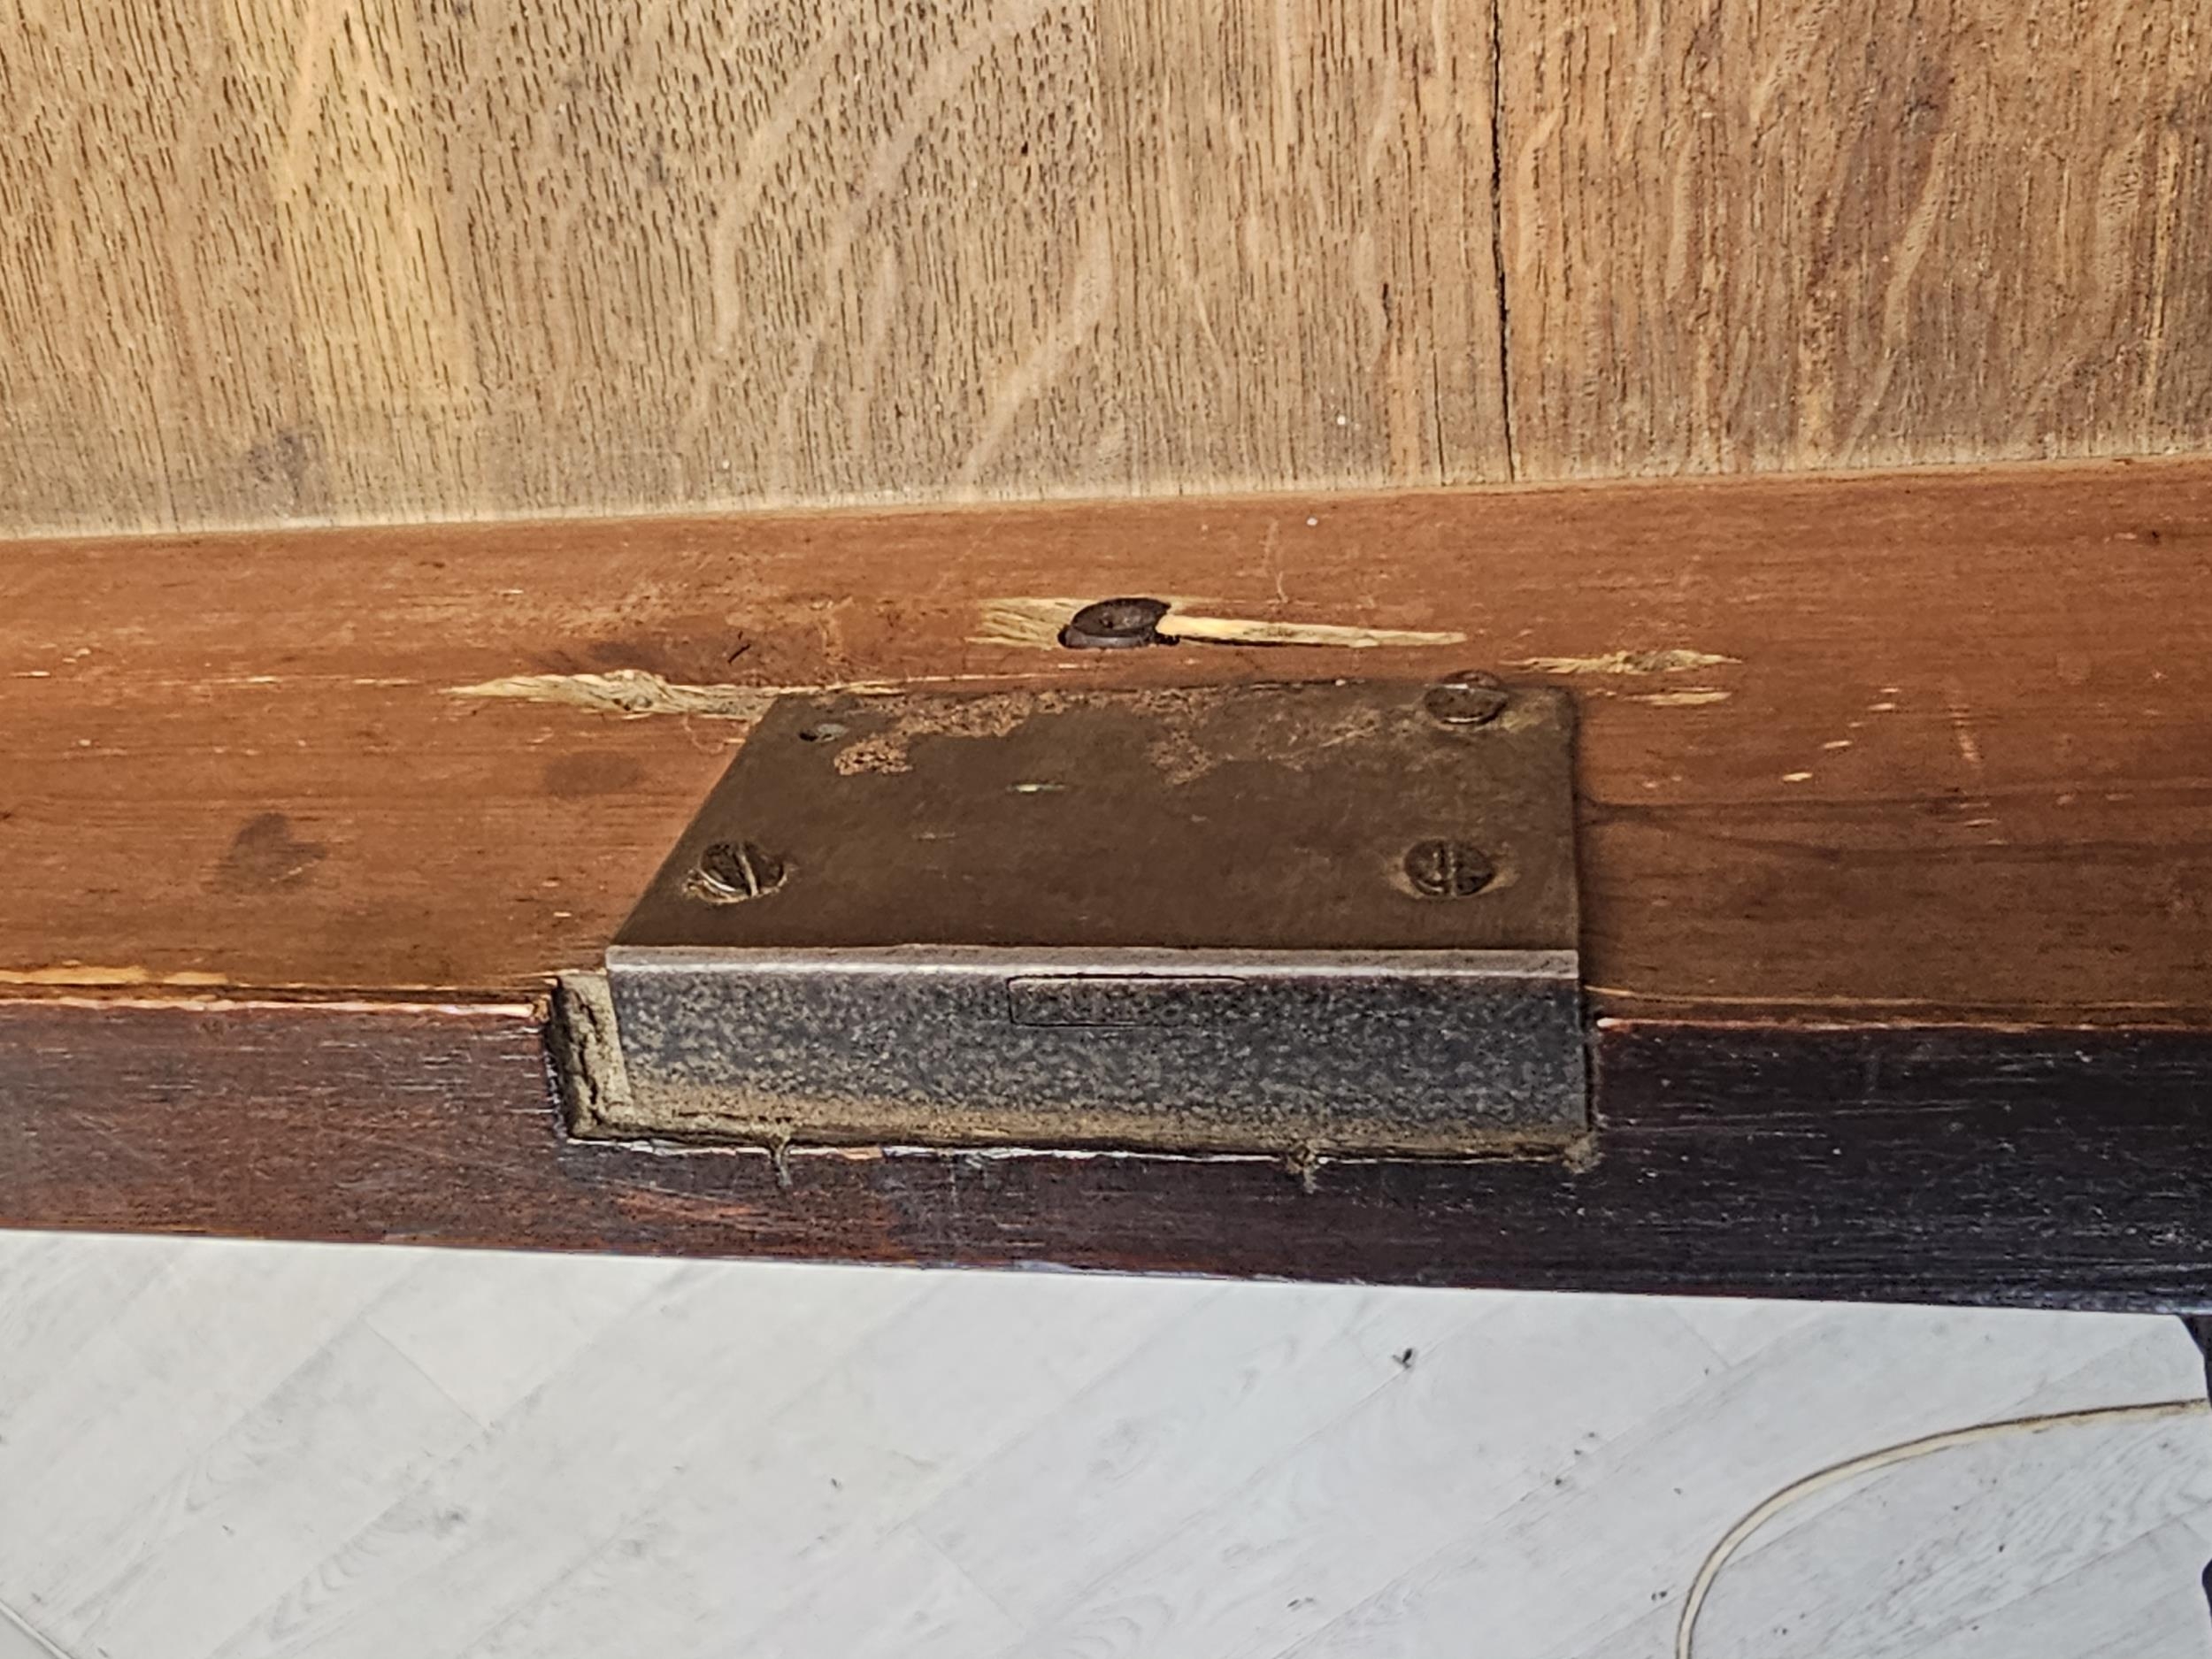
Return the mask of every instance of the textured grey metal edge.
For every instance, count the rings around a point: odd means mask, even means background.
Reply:
[[[889,946],[786,949],[774,947],[610,946],[604,955],[610,974],[636,972],[805,973],[830,968],[847,972],[919,973],[988,970],[1017,974],[1032,968],[1056,973],[1205,975],[1210,972],[1271,978],[1370,975],[1379,972],[1411,977],[1577,979],[1579,972],[1579,952],[1563,949],[1288,951],[1127,948]]]
[[[1461,1156],[1555,1153],[1588,1133],[1578,952],[1499,950],[1336,952],[976,947],[755,949],[637,946],[609,949],[609,1004],[632,1089],[576,1119],[580,1133],[769,1147],[905,1145],[967,1149],[1016,1147],[1316,1156]],[[1167,1061],[1179,1041],[1174,1020],[991,1023],[946,1051],[959,1066],[1004,1046],[1012,1076],[1037,1057],[1015,1049],[1064,1044],[1051,1076],[1062,1098],[1045,1103],[1005,1093],[996,1071],[971,1076],[968,1093],[933,1093],[933,1067],[891,1065],[856,1079],[845,1048],[860,1030],[895,1038],[927,1030],[899,1000],[902,983],[926,1005],[931,987],[1034,978],[1065,988],[1091,979],[1124,989],[1153,979],[1171,988],[1228,989],[1260,1013],[1262,1033],[1290,1064],[1254,1073],[1247,1048],[1194,1099],[1167,1103],[1127,1094],[1112,1044],[1136,1043],[1139,1063]],[[1297,995],[1372,997],[1353,1034],[1368,1067],[1317,1103],[1302,1064],[1339,1058],[1326,1048],[1295,1052],[1305,1034],[1293,1018],[1267,1033],[1269,996]],[[1472,1018],[1455,1036],[1425,1041],[1394,998],[1450,994],[1463,985]],[[730,993],[784,1003],[768,1020],[741,1017],[769,1057],[757,1073],[748,1071],[746,1034],[697,1010]],[[1457,1042],[1455,1089],[1422,1090],[1436,1073],[1435,1041]],[[1486,1040],[1506,1056],[1506,1071],[1489,1076],[1463,1050]],[[647,1029],[618,1033],[626,986]],[[1482,1018],[1485,995],[1510,1027],[1494,1032]],[[810,1030],[812,1016],[842,1013],[850,1023]],[[669,1021],[668,995],[694,1005]],[[849,999],[857,993],[866,1011],[856,1021]],[[807,981],[823,979],[819,1007]]]

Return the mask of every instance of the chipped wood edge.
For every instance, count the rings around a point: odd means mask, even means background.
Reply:
[[[1444,647],[1465,643],[1465,633],[1456,630],[1427,631],[1381,628],[1337,624],[1285,622],[1178,613],[1172,607],[1157,629],[1163,640],[1171,642],[1200,642],[1256,645],[1302,645],[1359,649],[1389,647],[1418,649]]]
[[[0,969],[0,987],[35,989],[71,989],[165,987],[203,989],[224,987],[231,982],[221,973],[195,971],[157,972],[142,965],[105,965],[73,963],[30,969]]]
[[[625,669],[603,672],[546,673],[508,676],[469,685],[448,687],[448,695],[474,699],[517,701],[574,707],[634,718],[664,715],[680,715],[754,722],[764,717],[775,701],[787,695],[811,695],[834,692],[869,696],[893,696],[924,685],[997,680],[1003,677],[989,675],[918,676],[896,680],[865,680],[771,686],[677,682],[644,670]]]
[[[1561,676],[1646,676],[1740,664],[1741,658],[1686,647],[1653,649],[1623,649],[1592,657],[1542,657],[1523,659],[1516,665],[1535,672]]]
[[[975,673],[769,686],[680,682],[634,667],[595,672],[518,674],[447,688],[450,695],[481,700],[517,701],[580,708],[629,718],[676,715],[757,723],[780,697],[836,693],[888,697],[926,685],[995,682],[1005,676]],[[1163,642],[1269,646],[1294,645],[1358,650],[1379,648],[1434,649],[1463,644],[1467,635],[1459,630],[1412,630],[1199,614],[1179,607],[1200,602],[1172,599],[1159,627]],[[1672,648],[1618,650],[1594,657],[1522,658],[1517,667],[1556,677],[1644,677],[1740,664],[1740,658],[1701,649]],[[986,601],[971,642],[1018,649],[1061,649],[1059,633],[1085,599],[1033,596]],[[1696,707],[1724,702],[1732,695],[1722,687],[1699,686],[1645,694],[1638,699],[1658,706]]]
[[[1190,597],[1154,595],[1168,607],[1156,630],[1163,643],[1211,643],[1252,645],[1299,645],[1353,649],[1384,648],[1440,648],[1465,643],[1466,634],[1459,630],[1417,630],[1381,628],[1347,624],[1248,618],[1207,613],[1209,602]],[[1059,649],[1061,631],[1076,612],[1100,596],[1017,596],[984,601],[970,642],[1029,649]]]

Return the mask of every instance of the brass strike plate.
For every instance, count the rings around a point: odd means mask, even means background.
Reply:
[[[1586,1128],[1573,835],[1572,707],[1564,693],[1463,676],[1441,685],[1346,681],[1179,689],[782,698],[756,729],[606,954],[611,1013],[626,1083],[576,1096],[578,1133],[792,1145],[1027,1146],[1166,1151],[1450,1156],[1571,1140]]]

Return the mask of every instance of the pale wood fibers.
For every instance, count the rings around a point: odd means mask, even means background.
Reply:
[[[592,964],[777,687],[1179,684],[1347,674],[1413,681],[1469,664],[1571,688],[1578,704],[1585,975],[1610,1011],[1721,1017],[1778,1004],[1797,1016],[2202,1024],[2212,1007],[2212,463],[2167,463],[1204,501],[559,522],[26,543],[0,573],[0,991],[279,989],[535,994],[552,970]],[[1176,591],[1179,582],[1215,615],[1384,631],[1395,643],[1067,651],[1003,628],[1010,596]]]

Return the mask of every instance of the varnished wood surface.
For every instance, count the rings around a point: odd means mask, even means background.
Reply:
[[[2202,1110],[2212,1034],[2169,1033],[2023,1033],[1913,1027],[1851,1031],[1617,1024],[1601,1029],[1594,1050],[1594,1158],[1579,1166],[1552,1158],[1455,1163],[1325,1161],[1306,1182],[1277,1160],[1043,1153],[793,1152],[782,1171],[758,1149],[649,1148],[568,1140],[550,1103],[537,1021],[526,1007],[270,1005],[0,1002],[0,1054],[10,1155],[0,1164],[0,1224],[15,1226],[979,1265],[1019,1264],[1421,1284],[2174,1309],[2212,1302],[2212,1121]]]
[[[1502,7],[1502,224],[1515,447],[1528,477],[1890,465],[2202,449],[2212,413],[2212,18],[2199,6],[2132,5],[2118,0],[1939,0],[1902,12],[1836,0],[1751,7],[1715,0],[1516,0]]]
[[[2212,1155],[2203,1109],[2212,1044],[2212,467],[2148,465],[895,513],[818,514],[19,545],[0,568],[0,1224],[673,1252],[1071,1265],[1413,1281],[2180,1307],[2212,1297]],[[582,1144],[565,1140],[545,1083],[541,997],[553,970],[591,963],[775,687],[1188,681],[1355,673],[1419,678],[1471,664],[1576,688],[1595,1137],[1587,1158],[1440,1164],[1327,1163],[1307,1189],[1277,1163],[1095,1156],[795,1156],[786,1187],[765,1155]],[[1154,590],[1233,620],[1395,630],[1398,644],[1067,652],[1044,626],[1079,599]]]
[[[1797,1018],[2192,1024],[2212,1011],[2212,467],[2193,464],[1723,483],[472,527],[16,545],[0,578],[0,980],[18,990],[94,986],[534,993],[553,970],[591,963],[747,730],[768,687],[831,683],[1096,683],[1358,674],[1416,678],[1471,664],[1574,687],[1579,704],[1586,976],[1610,1010],[1661,1018],[1779,1008]],[[1152,591],[1202,596],[1227,615],[1435,631],[1461,643],[1370,649],[1203,646],[1100,654],[995,642],[997,600]],[[589,704],[599,693],[676,711],[628,716]]]
[[[2212,37],[2193,8],[2109,0],[1947,0],[1899,17],[1832,0],[1755,10],[1642,0],[1523,0],[1379,8],[1327,0],[1208,12],[1162,0],[854,0],[772,9],[598,0],[180,4],[161,0],[9,1],[0,19],[0,531],[19,534],[688,509],[743,504],[1296,488],[2165,451],[2212,446],[2212,293],[2202,280],[2212,210]]]

